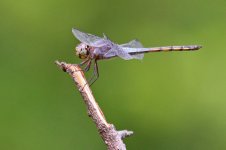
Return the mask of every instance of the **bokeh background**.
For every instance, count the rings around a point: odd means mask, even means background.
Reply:
[[[86,108],[70,77],[53,64],[55,60],[61,60],[72,63],[77,63],[81,61],[74,54],[74,46],[79,43],[71,33],[71,28],[76,27],[84,31],[101,36],[103,32],[117,43],[124,43],[135,38],[139,39],[146,47],[157,46],[198,44],[204,46],[200,51],[188,52],[156,53],[146,54],[142,61],[135,60],[125,61],[118,58],[111,60],[99,62],[100,78],[92,87],[96,99],[103,110],[109,122],[114,123],[117,129],[127,129],[135,131],[135,135],[125,140],[128,150],[226,150],[226,144],[226,47],[226,0],[220,0],[181,0],[141,0],[137,1],[129,0],[79,0],[22,0],[18,1],[12,0],[0,0],[0,7],[0,99],[0,150],[102,150],[106,149],[105,145],[97,132],[96,128],[91,119],[87,117]]]

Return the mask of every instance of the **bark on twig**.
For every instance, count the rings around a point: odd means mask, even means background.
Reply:
[[[126,147],[122,139],[133,134],[133,133],[134,132],[125,130],[119,131],[116,130],[113,124],[109,124],[106,120],[104,115],[94,98],[94,97],[90,88],[88,85],[83,72],[81,68],[77,65],[72,64],[68,64],[64,62],[60,62],[56,61],[56,63],[61,69],[69,74],[73,79],[78,89],[81,94],[84,101],[86,105],[88,110],[88,114],[92,119],[96,126],[99,132],[99,133],[107,146],[108,150],[126,150]]]

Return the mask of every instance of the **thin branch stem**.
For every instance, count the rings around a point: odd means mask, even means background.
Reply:
[[[109,124],[106,120],[104,115],[97,103],[87,82],[83,72],[79,65],[69,64],[68,64],[64,62],[60,62],[56,61],[55,63],[64,71],[68,73],[72,78],[73,79],[76,86],[81,94],[84,101],[87,107],[88,111],[88,116],[92,118],[93,122],[95,123],[99,133],[107,146],[108,150],[126,150],[126,147],[122,140],[124,138],[129,136],[133,134],[133,133],[134,132],[125,130],[119,131],[116,130],[113,124]]]

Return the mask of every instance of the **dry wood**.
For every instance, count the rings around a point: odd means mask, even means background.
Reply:
[[[73,79],[78,89],[81,94],[84,101],[87,107],[88,111],[88,116],[92,118],[93,122],[95,123],[99,133],[107,146],[108,150],[126,150],[126,147],[122,139],[133,134],[133,133],[134,132],[125,130],[119,131],[116,130],[113,124],[109,124],[106,120],[104,115],[97,103],[87,82],[83,72],[79,65],[72,64],[68,64],[64,62],[60,62],[56,61],[56,63],[61,69],[69,74]]]

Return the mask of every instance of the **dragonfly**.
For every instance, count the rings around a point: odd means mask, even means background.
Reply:
[[[157,52],[176,51],[191,51],[200,49],[202,46],[197,45],[177,46],[171,46],[153,47],[147,48],[143,47],[143,46],[140,41],[136,39],[124,44],[117,44],[110,40],[104,33],[102,38],[101,37],[88,33],[83,32],[73,27],[72,32],[73,34],[81,43],[76,46],[75,48],[75,52],[78,57],[83,60],[79,65],[84,67],[83,71],[88,72],[93,62],[94,64],[93,74],[92,76],[88,82],[90,86],[98,79],[99,75],[98,66],[97,61],[102,60],[110,59],[115,57],[119,57],[125,60],[137,59],[139,60],[143,59],[145,53]]]

